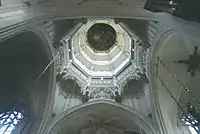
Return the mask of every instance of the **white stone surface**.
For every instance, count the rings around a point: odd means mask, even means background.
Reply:
[[[129,35],[117,24],[114,23],[114,20],[110,19],[88,19],[87,23],[80,28],[77,32],[72,38],[72,41],[73,61],[89,75],[93,77],[100,76],[112,76],[119,72],[131,59],[131,54],[130,56],[131,48],[131,39]],[[97,23],[104,23],[109,25],[113,27],[117,34],[117,38],[115,46],[108,52],[105,52],[97,53],[92,50],[87,42],[87,32],[90,28],[92,26]]]

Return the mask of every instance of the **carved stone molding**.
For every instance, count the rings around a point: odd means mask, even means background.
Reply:
[[[124,88],[128,82],[129,81],[133,79],[139,80],[140,77],[137,72],[139,72],[139,67],[138,69],[137,67],[136,72],[134,72],[130,73],[128,77],[127,77],[122,81],[119,83],[118,82],[119,90],[120,88],[122,93]]]
[[[117,87],[107,87],[109,88],[103,87],[88,87],[88,89],[87,89],[89,92],[89,98],[90,96],[91,100],[95,100],[104,99],[113,100],[113,96],[115,96],[114,93],[117,89],[118,91]]]
[[[62,46],[56,49],[54,49],[55,53],[56,57],[57,55],[56,62],[56,68],[58,73],[61,72],[64,64],[64,47]]]
[[[149,54],[149,50],[151,46],[150,43],[141,41],[138,45],[139,45],[138,51],[139,53],[139,57],[138,61],[139,59],[140,71],[143,72],[147,72],[144,70],[147,70],[147,62]]]
[[[126,80],[128,76],[129,78],[130,76],[135,74],[138,70],[138,68],[134,63],[133,61],[120,75],[116,77],[116,79],[118,82],[119,83]]]
[[[91,80],[90,85],[97,85],[101,86],[102,84],[103,88],[105,86],[109,86],[107,85],[112,86],[115,85],[113,83],[113,79],[105,80],[107,79],[100,80],[102,79],[97,79],[99,80]]]

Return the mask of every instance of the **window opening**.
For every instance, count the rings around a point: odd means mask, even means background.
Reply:
[[[0,115],[0,134],[12,134],[12,132],[16,129],[17,125],[21,122],[24,117],[22,113],[21,112],[13,111],[8,111],[10,112],[2,113]]]
[[[194,106],[190,103],[188,103],[187,106],[187,114],[183,116],[182,120],[185,124],[186,125],[188,126],[190,131],[191,131],[192,134],[200,134],[200,121],[199,123],[200,119],[200,115],[199,111],[194,107],[196,106]]]

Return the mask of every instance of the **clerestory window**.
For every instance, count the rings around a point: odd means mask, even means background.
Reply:
[[[19,125],[23,118],[24,117],[22,113],[15,111],[8,111],[10,112],[2,113],[0,115],[0,134],[12,134],[17,127]]]
[[[182,120],[183,122],[184,120],[185,125],[187,125],[188,126],[190,131],[191,131],[192,134],[199,134],[200,130],[200,125],[198,121],[191,115],[186,115],[188,116],[184,116]]]

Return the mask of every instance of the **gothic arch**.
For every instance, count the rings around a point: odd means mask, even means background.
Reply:
[[[12,90],[12,87],[4,87],[11,93],[15,92],[19,94],[18,97],[13,97],[15,98],[14,103],[9,106],[7,110],[12,110],[16,109],[13,107],[18,107],[18,103],[25,102],[29,110],[28,120],[29,121],[25,123],[22,119],[23,126],[21,125],[15,129],[16,132],[21,133],[33,133],[37,129],[39,129],[40,125],[44,123],[47,119],[44,115],[45,111],[47,111],[52,107],[45,104],[51,104],[50,100],[51,102],[50,96],[52,96],[52,87],[54,87],[54,79],[55,74],[54,67],[54,63],[50,66],[41,78],[37,82],[37,79],[42,70],[47,66],[48,62],[52,60],[54,56],[50,41],[44,32],[36,28],[28,28],[24,32],[22,28],[19,33],[16,33],[11,37],[1,43],[1,47],[3,51],[1,54],[1,59],[2,57],[5,65],[4,71],[10,73],[9,66],[12,66],[12,71],[10,75],[14,82],[15,80],[19,81],[16,83],[18,86]],[[10,85],[17,86],[10,80]],[[4,98],[4,102],[7,102],[9,97]],[[24,89],[22,92],[18,89]],[[37,100],[35,97],[33,96],[37,96]],[[7,94],[2,94],[5,96]],[[17,77],[14,76],[19,76]]]
[[[74,128],[71,128],[70,125],[71,124],[73,126],[78,130],[80,126],[81,129],[81,124],[83,125],[87,125],[87,124],[86,120],[90,122],[90,123],[93,122],[96,117],[96,112],[97,114],[104,114],[105,112],[105,118],[109,118],[106,116],[109,115],[109,111],[113,111],[110,113],[114,113],[115,114],[110,114],[111,118],[114,115],[123,116],[123,119],[130,121],[136,125],[137,126],[133,126],[132,125],[133,129],[139,127],[147,133],[150,134],[156,134],[156,132],[153,127],[151,121],[140,113],[130,108],[123,105],[118,104],[111,101],[106,101],[101,100],[97,101],[94,101],[77,106],[70,109],[56,117],[47,127],[47,131],[45,133],[51,134],[56,133],[66,133],[66,128],[68,128],[69,126],[71,130]],[[79,120],[74,124],[70,121],[70,123],[69,125],[69,121],[67,121],[72,119],[70,118],[76,118],[72,120]],[[91,118],[89,114],[90,110],[91,111]],[[98,117],[96,121],[99,120]],[[88,118],[85,117],[89,116],[88,117]],[[122,123],[124,123],[123,120]]]
[[[53,109],[54,101],[56,86],[56,62],[52,62],[51,66],[49,66],[50,73],[49,80],[49,87],[46,98],[44,98],[45,102],[44,102],[45,104],[40,107],[45,107],[43,112],[40,112],[43,114],[43,118],[37,132],[41,132],[41,134],[43,130],[44,132],[44,127],[47,123],[48,122],[52,119],[52,113]],[[46,32],[46,31],[36,26],[35,27],[31,28],[33,27],[28,28],[28,31],[30,31],[36,34],[42,41],[46,50],[49,60],[54,60],[56,55],[55,54],[52,42],[49,37],[49,36]]]
[[[176,77],[181,81],[186,84],[191,80],[184,68],[176,63],[175,62],[181,59],[185,59],[188,54],[192,51],[188,43],[188,39],[186,35],[180,31],[174,28],[167,26],[163,25],[158,32],[157,36],[153,43],[153,45],[150,51],[150,55],[148,61],[147,73],[148,73],[151,97],[154,105],[153,105],[156,112],[154,116],[157,121],[162,133],[174,133],[177,129],[177,105],[173,99],[170,95],[169,90],[178,101],[180,94],[184,88],[181,88],[179,84],[174,80],[172,75],[168,72],[167,68],[170,68],[170,72],[172,72],[172,74],[176,74]]]

